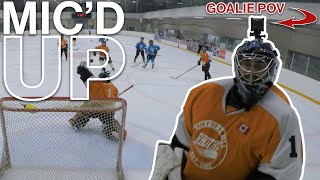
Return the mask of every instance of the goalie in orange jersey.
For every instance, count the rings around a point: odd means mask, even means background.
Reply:
[[[114,112],[97,113],[89,112],[85,112],[81,113],[77,113],[74,117],[69,120],[69,122],[74,128],[79,129],[85,126],[89,122],[90,118],[98,118],[103,124],[103,131],[108,138],[112,140],[119,140],[121,129],[120,125],[114,117]],[[110,80],[105,81],[91,81],[89,85],[89,98],[118,98],[118,90]],[[80,79],[86,84],[88,79],[95,76],[87,69],[85,61],[82,61],[78,67],[76,72],[80,75]],[[89,100],[82,105],[82,107],[105,107],[112,108],[115,102],[106,102],[102,101],[100,102],[92,100],[92,102]],[[99,74],[99,78],[106,78],[110,76],[110,72],[103,68],[101,73]],[[128,131],[124,130],[124,140]]]
[[[158,148],[151,180],[270,180],[298,180],[302,178],[304,159],[303,154],[304,150],[302,129],[297,112],[284,92],[276,83],[281,67],[281,61],[276,50],[270,41],[262,40],[257,27],[254,31],[255,39],[247,39],[236,49],[232,60],[235,76],[200,84],[189,90],[187,97],[177,119],[177,126],[171,142],[160,142]]]

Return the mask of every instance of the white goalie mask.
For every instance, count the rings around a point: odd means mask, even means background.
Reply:
[[[279,69],[279,60],[276,51],[274,51],[269,43],[263,43],[261,39],[256,39],[252,41],[247,41],[241,46],[237,50],[234,60],[235,73],[236,75],[235,82],[238,88],[239,93],[242,97],[244,103],[251,103],[248,101],[255,101],[259,99],[267,92],[274,82]]]

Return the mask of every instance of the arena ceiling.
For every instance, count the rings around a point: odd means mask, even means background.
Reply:
[[[210,0],[199,0],[195,1],[191,0],[106,0],[104,1],[116,2],[122,7],[125,12],[134,13],[138,12],[140,13],[150,11],[165,9],[177,8],[185,6],[192,6],[196,1],[196,5],[200,5],[206,2],[210,2]],[[177,18],[179,19],[173,18],[158,18],[162,21],[173,19],[176,20],[201,21],[212,21],[216,20],[225,21],[232,21],[242,23],[247,23],[247,18],[233,19],[228,19],[225,17],[220,17],[214,16],[216,17],[192,18]],[[26,0],[9,0],[13,1],[17,11],[22,12],[24,8]],[[65,1],[63,0],[49,0],[50,4],[50,9],[51,13],[56,7],[60,3]],[[320,25],[318,24],[307,25],[302,29],[310,29],[320,31]],[[27,0],[30,1],[35,1],[39,5],[37,11],[41,13],[41,0]],[[81,3],[79,4],[83,3],[84,8],[86,0],[72,0]],[[100,0],[92,0],[94,5],[93,9],[97,9],[95,7],[96,1],[102,1]],[[314,2],[313,0],[304,0],[309,3]],[[269,22],[274,22],[275,20],[268,19]],[[2,0],[0,3],[0,8],[2,5]],[[68,11],[73,11],[72,9]],[[6,1],[8,0],[3,0]]]
[[[152,11],[156,10],[169,9],[183,7],[183,1],[191,1],[189,0],[104,0],[106,1],[115,2],[119,4],[124,10],[126,12],[134,13],[141,12]],[[26,0],[9,0],[14,2],[16,9],[18,12],[22,12],[24,8],[25,2]],[[64,1],[65,0],[49,0],[50,4],[50,11],[53,11],[58,4]],[[201,3],[197,1],[195,1],[194,6],[200,5],[204,5],[207,0],[202,0],[203,2]],[[81,2],[85,4],[86,0],[72,0],[78,2],[82,3]],[[40,4],[41,4],[42,0],[27,0],[29,1],[35,1]],[[100,1],[102,0],[91,0],[93,2]],[[193,4],[188,4],[188,6],[192,6]],[[39,9],[38,11],[42,8],[39,5]],[[1,6],[1,1],[0,4]]]

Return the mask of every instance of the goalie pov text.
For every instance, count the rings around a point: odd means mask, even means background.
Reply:
[[[10,61],[20,61],[20,82],[26,90],[33,90],[39,88],[43,85],[43,79],[45,67],[42,65],[41,83],[34,86],[28,85],[23,81],[23,48],[22,43],[23,35],[28,28],[28,35],[36,35],[41,33],[42,39],[41,43],[42,49],[42,64],[46,58],[43,54],[46,49],[44,47],[46,40],[54,38],[59,42],[59,47],[61,44],[60,34],[55,36],[50,35],[49,20],[52,21],[55,28],[61,35],[70,35],[70,38],[85,38],[90,39],[103,37],[112,41],[118,45],[122,53],[122,64],[120,69],[111,77],[102,79],[94,78],[89,78],[88,80],[108,80],[113,79],[121,74],[125,65],[125,54],[122,45],[114,38],[103,36],[101,35],[110,35],[118,33],[122,28],[124,24],[124,13],[120,5],[114,2],[96,2],[96,32],[97,36],[71,36],[77,34],[82,30],[84,25],[79,20],[72,28],[67,28],[61,23],[62,12],[67,8],[73,8],[75,13],[90,14],[93,10],[93,2],[86,2],[84,9],[78,2],[68,1],[64,1],[57,5],[53,12],[49,11],[50,4],[49,1],[39,3],[38,5],[35,1],[26,1],[24,9],[20,16],[17,12],[14,3],[11,1],[5,1],[3,4],[3,26],[4,34],[3,39],[4,69],[3,73],[5,86],[8,92],[15,98],[26,101],[35,101],[44,100],[53,96],[59,88],[61,79],[61,59],[60,54],[57,53],[57,59],[56,63],[59,70],[54,74],[49,75],[57,78],[52,83],[56,84],[55,88],[51,90],[48,90],[47,95],[37,98],[29,98],[21,97],[14,92],[14,87],[10,87],[8,83],[7,74],[10,71],[16,71],[10,67]],[[10,59],[7,55],[8,39],[18,39],[20,43],[20,59]],[[110,28],[105,28],[105,23],[108,19],[104,16],[106,9],[113,9],[116,15],[116,22],[114,26]],[[74,89],[70,83],[70,100],[89,100],[89,88],[87,88],[87,97],[85,98],[74,97],[72,91]],[[40,24],[37,20],[37,12],[39,5],[41,8],[41,19],[41,31],[37,31],[37,24]],[[70,68],[70,80],[74,75],[75,68]],[[87,62],[89,62],[89,53],[93,49],[87,49]],[[72,55],[70,61],[71,66],[74,63]],[[72,54],[72,44],[71,44],[70,50]],[[103,67],[107,65],[106,63],[99,67]],[[89,68],[95,68],[92,64]]]

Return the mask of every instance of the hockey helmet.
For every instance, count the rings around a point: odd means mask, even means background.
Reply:
[[[106,38],[101,38],[100,37],[99,42],[104,43],[106,43]]]
[[[105,68],[102,68],[102,70],[100,74],[97,76],[100,78],[106,78],[110,77],[110,73],[111,74],[109,71],[105,71]]]
[[[110,77],[110,73],[111,74],[108,70],[107,72],[105,68],[102,68],[101,73],[97,76],[100,78],[106,78]],[[109,83],[112,81],[109,80],[107,80],[103,82]]]
[[[243,102],[246,103],[252,99],[260,99],[270,88],[274,82],[278,73],[279,69],[280,61],[277,56],[278,56],[277,52],[272,48],[271,44],[263,42],[263,39],[256,39],[252,41],[245,41],[236,51],[234,59],[234,68],[236,77],[235,79],[235,83],[238,88],[238,90],[243,99]]]

